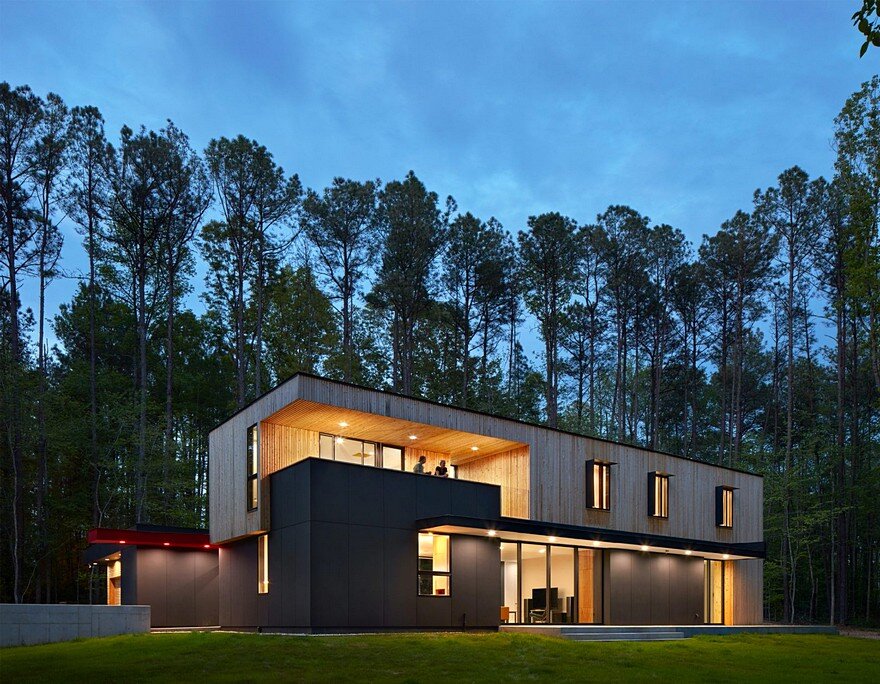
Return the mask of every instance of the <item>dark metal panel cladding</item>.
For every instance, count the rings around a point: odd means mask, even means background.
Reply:
[[[350,470],[349,481],[349,499],[348,503],[349,519],[350,524],[380,526],[384,525],[384,501],[386,497],[382,495],[383,489],[382,483],[384,478],[382,471],[376,468],[364,467],[358,471]]]
[[[672,557],[667,554],[651,554],[650,561],[651,582],[650,587],[651,598],[650,603],[650,624],[672,624],[670,606],[670,572]]]
[[[651,624],[651,555],[646,553],[630,553],[632,562],[630,624]]]
[[[126,548],[121,551],[121,559],[122,563],[121,568],[122,575],[121,580],[121,603],[124,605],[139,605],[137,589],[137,548]]]
[[[169,625],[167,611],[167,591],[166,560],[167,552],[163,549],[150,549],[138,548],[138,557],[137,592],[139,602],[151,606],[151,626],[158,627]]]
[[[352,468],[341,464],[328,461],[317,461],[311,465],[311,484],[313,495],[311,499],[311,520],[339,523],[349,523],[349,475]]]
[[[609,572],[605,578],[610,590],[610,619],[609,624],[633,624],[632,607],[632,553],[621,551],[611,550],[606,553],[610,557]]]
[[[358,627],[371,627],[382,626],[384,622],[385,585],[383,576],[384,558],[383,529],[378,526],[351,525],[349,529],[348,542],[349,546],[348,561],[348,617],[347,626]]]
[[[451,510],[451,500],[450,489],[457,484],[441,478],[436,478],[429,476],[424,476],[417,479],[417,518],[425,518],[443,514]]]
[[[219,599],[218,595],[219,581],[218,552],[193,552],[195,579],[195,599],[196,621],[195,626],[213,626],[219,624]]]
[[[418,555],[417,536],[413,531],[387,527],[384,531],[384,586],[385,590],[384,627],[414,627],[418,625],[417,616],[417,559]]]
[[[478,487],[474,486],[474,483],[459,481],[456,485],[451,487],[451,493],[450,510],[461,511],[460,515],[474,517],[480,517],[480,513],[478,503]]]
[[[500,620],[500,607],[502,603],[502,578],[500,570],[500,546],[498,540],[477,538],[476,566],[477,570],[476,580],[477,612],[473,622],[479,627],[494,627],[498,625]]]
[[[451,585],[450,589],[451,607],[451,618],[457,626],[476,626],[478,617],[477,612],[477,598],[480,588],[478,584],[478,558],[480,550],[480,539],[466,536],[452,536],[451,541]]]
[[[346,627],[348,619],[349,571],[348,537],[350,528],[347,524],[334,522],[321,522],[313,520],[311,524],[311,623],[313,627],[327,627],[331,628]]]
[[[293,626],[307,626],[311,624],[311,560],[310,556],[311,542],[311,525],[308,521],[293,526],[293,550],[294,556],[293,569],[294,617]]]
[[[165,626],[193,626],[196,622],[195,597],[195,564],[194,553],[190,552],[171,550],[167,550],[163,553],[165,562],[167,597]]]
[[[258,595],[257,538],[254,537],[223,546],[220,552],[220,568],[221,590],[224,600],[221,606],[221,625],[231,627],[254,627],[261,626],[258,617],[257,599]]]
[[[685,582],[688,589],[689,612],[697,615],[695,623],[702,623],[704,619],[704,561],[701,559],[692,559],[687,565],[687,572],[688,580]]]
[[[417,625],[421,628],[432,628],[449,627],[450,625],[461,626],[460,620],[460,616],[456,616],[456,621],[453,621],[451,596],[442,597],[438,596],[417,596]]]
[[[385,526],[390,527],[414,530],[414,522],[417,518],[417,497],[416,486],[419,478],[428,476],[416,476],[411,474],[386,470],[383,474],[383,486]]]

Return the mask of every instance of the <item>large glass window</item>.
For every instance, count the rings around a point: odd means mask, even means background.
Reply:
[[[521,566],[520,564],[522,593],[521,621],[527,623],[546,623],[549,619],[547,589],[547,547],[543,545],[529,544],[521,544]],[[551,595],[549,604],[555,604]]]
[[[614,464],[596,461],[587,461],[586,493],[587,495],[586,507],[601,510],[610,510],[611,496],[611,466]]]
[[[551,603],[548,607],[547,619],[551,623],[569,623],[575,621],[575,575],[574,548],[559,546],[550,546],[550,589]]]
[[[266,594],[269,590],[269,575],[268,542],[268,535],[264,534],[257,538],[258,546],[258,594]]]
[[[358,439],[322,433],[319,438],[319,457],[325,459],[370,466],[377,466],[379,458],[379,445],[374,442]],[[384,454],[383,466],[392,469],[402,469],[403,450],[398,447],[385,446],[383,450]]]
[[[258,429],[256,424],[247,428],[246,438],[247,440],[247,481],[246,485],[247,497],[247,511],[254,510],[258,507],[259,473]]]
[[[403,470],[403,448],[384,445],[382,447],[382,467],[390,469],[399,470]]]
[[[418,538],[418,592],[420,596],[450,596],[450,539],[448,535],[440,535],[429,533],[419,533]]]
[[[363,442],[359,440],[348,439],[341,437],[335,437],[335,460],[348,463],[363,464]]]
[[[669,492],[669,475],[657,472],[648,473],[648,512],[649,516],[663,518],[668,518],[669,512],[668,502]]]
[[[500,546],[502,589],[501,622],[527,624],[601,624],[603,620],[603,551],[596,549],[580,548],[555,544],[533,544],[502,541]]]
[[[704,560],[704,621],[709,624],[723,624],[724,589],[724,565],[722,561],[712,560]]]

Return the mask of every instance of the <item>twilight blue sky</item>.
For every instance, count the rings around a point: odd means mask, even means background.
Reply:
[[[680,227],[695,244],[741,207],[748,210],[754,188],[770,185],[781,170],[798,163],[812,175],[832,174],[832,121],[847,96],[878,70],[880,50],[858,59],[860,38],[849,22],[857,0],[750,2],[380,2],[55,2],[0,0],[0,80],[29,85],[39,94],[55,91],[69,104],[94,104],[103,111],[112,138],[122,125],[159,127],[170,117],[201,150],[212,137],[242,133],[265,144],[287,171],[296,171],[307,186],[321,188],[335,177],[397,179],[411,169],[442,197],[451,193],[462,208],[485,218],[494,215],[512,232],[523,228],[529,215],[555,209],[586,223],[611,203],[627,203],[653,219]],[[64,257],[68,270],[84,265],[79,237],[68,227]],[[49,293],[50,307],[70,298],[71,281],[55,281]],[[36,294],[31,284],[24,302],[33,306]]]

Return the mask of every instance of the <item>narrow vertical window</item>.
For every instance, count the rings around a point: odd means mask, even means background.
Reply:
[[[669,512],[669,481],[670,475],[658,472],[648,473],[648,513],[650,517],[668,518]]]
[[[448,535],[439,535],[428,533],[419,533],[418,538],[418,595],[423,596],[450,596],[450,539]]]
[[[247,427],[247,481],[246,485],[247,497],[247,511],[255,510],[258,506],[259,474],[258,432],[257,424]]]
[[[720,486],[716,488],[716,526],[726,528],[733,528],[734,487]]]
[[[319,439],[319,457],[323,459],[332,460],[334,459],[334,437],[331,435],[321,433]]]
[[[265,594],[269,592],[269,582],[268,533],[258,537],[258,594]]]
[[[586,507],[599,510],[610,510],[611,494],[611,463],[592,460],[586,462]]]
[[[704,622],[708,624],[723,624],[724,620],[723,610],[724,602],[724,565],[722,561],[706,559],[704,563]]]

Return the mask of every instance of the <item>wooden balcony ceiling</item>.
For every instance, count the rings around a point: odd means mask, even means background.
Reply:
[[[318,432],[326,433],[439,453],[449,454],[452,465],[525,446],[519,442],[438,427],[420,423],[307,401],[299,399],[265,419],[266,422]],[[348,423],[343,428],[339,423]],[[409,439],[414,434],[418,439]]]

